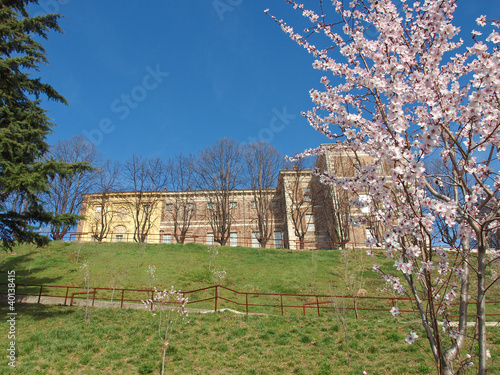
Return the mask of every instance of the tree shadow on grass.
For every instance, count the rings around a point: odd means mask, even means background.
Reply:
[[[56,306],[54,305],[50,306],[39,304],[21,303],[17,302],[15,305],[16,318],[28,317],[36,321],[57,317],[62,317],[71,315],[76,312],[77,308],[68,306]],[[0,314],[7,317],[8,308],[5,302],[0,302]]]
[[[59,276],[38,276],[41,272],[45,271],[48,267],[42,267],[30,268],[30,262],[34,261],[30,254],[21,254],[21,255],[10,257],[6,260],[3,261],[0,267],[0,283],[8,283],[8,271],[15,271],[15,280],[18,287],[25,284],[33,285],[50,284],[54,284],[63,277]],[[0,292],[4,292],[4,286],[0,286]]]
[[[45,268],[34,268],[30,270],[29,276],[25,273],[21,273],[21,274],[16,271],[15,283],[18,289],[18,293],[24,294],[23,289],[27,285],[52,285],[57,284],[57,281],[61,280],[62,276],[50,277],[43,276],[38,278],[37,273],[42,272]],[[2,270],[0,273],[0,284],[7,284],[9,279],[7,271]],[[0,285],[0,293],[6,293],[7,285]],[[10,268],[9,271],[14,269]]]

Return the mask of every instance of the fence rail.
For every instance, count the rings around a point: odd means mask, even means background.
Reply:
[[[357,317],[358,311],[367,311],[388,312],[394,306],[398,306],[401,312],[417,312],[413,308],[410,298],[404,297],[380,296],[360,296],[300,294],[249,292],[242,292],[220,285],[214,285],[207,287],[181,292],[189,298],[188,307],[218,311],[223,308],[230,307],[246,314],[253,312],[260,313],[271,310],[271,313],[284,315],[286,311],[301,311],[304,316],[308,310],[314,310],[318,317],[324,311],[335,309],[335,305],[342,300],[342,308],[348,310],[354,310]],[[95,287],[85,291],[85,287],[70,286],[17,284],[16,289],[16,296],[37,296],[37,303],[41,303],[43,298],[59,298],[62,305],[72,306],[75,300],[89,300],[89,296],[92,295],[92,307],[99,303],[109,306],[118,306],[123,309],[126,303],[133,304],[137,307],[143,307],[142,301],[148,300],[153,297],[154,290],[146,289],[112,288]],[[487,301],[488,306],[492,311],[488,312],[486,316],[500,316],[500,301]],[[5,295],[8,283],[0,283],[0,287],[5,290],[0,293]],[[460,305],[458,303],[451,303],[451,307]],[[476,302],[470,302],[471,307]],[[116,293],[119,297],[114,299]]]

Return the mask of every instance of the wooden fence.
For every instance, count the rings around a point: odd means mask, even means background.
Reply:
[[[366,311],[389,312],[393,306],[398,306],[401,312],[415,312],[411,300],[405,297],[381,296],[359,296],[329,295],[246,292],[237,291],[221,285],[214,285],[203,288],[181,292],[189,299],[188,307],[196,309],[217,311],[223,308],[230,308],[246,314],[255,313],[285,314],[285,312],[298,312],[306,315],[309,310],[320,316],[322,310],[331,310],[340,307],[347,310],[354,310],[357,317],[358,311]],[[45,298],[57,298],[58,304],[71,306],[78,300],[92,300],[92,306],[99,305],[105,307],[132,307],[139,308],[143,305],[141,301],[145,301],[153,297],[154,290],[144,289],[114,288],[103,288],[97,287],[87,290],[83,287],[52,285],[35,285],[21,284],[16,286],[16,294],[17,298],[28,296],[37,298],[37,303],[42,303]],[[500,301],[487,301],[489,311],[486,316],[500,316]],[[0,283],[0,290],[4,289],[0,294],[6,294],[7,283]],[[452,303],[449,307],[453,310],[459,303]],[[470,302],[470,307],[474,306],[475,302]],[[475,316],[471,308],[471,316]]]

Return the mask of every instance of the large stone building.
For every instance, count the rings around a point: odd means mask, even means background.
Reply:
[[[248,189],[225,191],[181,191],[97,193],[85,194],[80,214],[86,218],[78,223],[77,239],[84,241],[130,241],[153,243],[181,243],[192,242],[206,244],[218,243],[233,246],[287,248],[296,249],[328,249],[354,245],[362,246],[367,237],[379,235],[373,217],[373,208],[369,203],[360,208],[353,205],[352,201],[368,199],[362,195],[356,197],[348,196],[345,190],[322,185],[311,169],[294,169],[280,170],[276,189],[256,190]],[[354,175],[356,163],[363,159],[360,155],[356,158],[348,151],[337,148],[317,157],[316,167],[330,174],[349,177]]]

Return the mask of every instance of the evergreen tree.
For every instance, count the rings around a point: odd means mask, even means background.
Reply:
[[[47,33],[52,30],[60,32],[58,21],[59,15],[51,14],[31,18],[26,8],[33,4],[37,4],[38,0],[1,0],[0,5],[0,231],[3,248],[10,248],[17,242],[33,242],[41,245],[47,242],[47,238],[37,233],[36,229],[48,224],[61,223],[76,223],[77,215],[55,215],[44,211],[40,197],[47,191],[49,178],[59,175],[67,175],[89,167],[84,163],[70,164],[47,158],[49,147],[46,138],[53,126],[41,105],[41,97],[66,104],[66,100],[49,85],[32,76],[32,72],[37,72],[40,64],[47,63],[45,51],[42,45],[36,40],[47,39]]]

